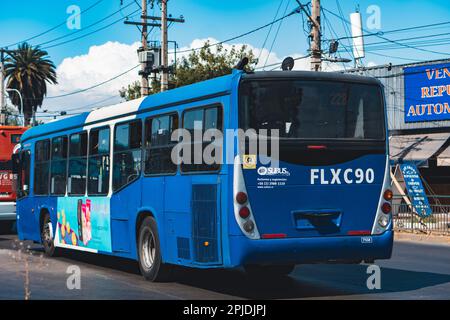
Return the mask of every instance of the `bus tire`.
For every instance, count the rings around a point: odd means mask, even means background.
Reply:
[[[290,264],[288,265],[246,265],[244,268],[247,274],[251,276],[258,277],[264,277],[268,276],[275,277],[281,277],[289,275],[290,273],[294,270],[295,266],[294,264]]]
[[[145,279],[154,282],[165,282],[171,279],[172,270],[171,266],[162,262],[162,258],[160,246],[160,241],[156,222],[153,217],[146,217],[142,222],[139,229],[138,240],[138,248],[139,266],[141,273]]]
[[[53,257],[58,256],[60,252],[58,248],[55,248],[54,243],[54,238],[51,237],[50,228],[50,222],[51,222],[49,213],[45,213],[42,220],[41,231],[41,242],[43,246],[45,255],[49,257]]]

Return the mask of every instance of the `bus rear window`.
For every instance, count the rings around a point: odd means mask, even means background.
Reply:
[[[239,123],[241,129],[254,129],[258,131],[262,129],[278,129],[281,138],[304,139],[318,139],[385,140],[383,102],[380,88],[374,85],[370,85],[339,82],[313,81],[279,80],[277,81],[247,81],[242,83],[240,90]]]

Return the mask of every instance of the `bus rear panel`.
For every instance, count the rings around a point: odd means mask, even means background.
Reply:
[[[384,192],[390,188],[390,175],[388,163],[383,92],[381,85],[353,82],[290,78],[263,78],[256,76],[249,76],[241,81],[239,96],[239,127],[245,130],[277,129],[279,134],[279,155],[269,155],[279,161],[275,168],[259,153],[254,167],[246,167],[244,158],[249,156],[248,144],[243,146],[244,154],[240,155],[244,164],[235,163],[234,194],[245,193],[247,200],[244,204],[235,204],[235,217],[245,236],[232,236],[236,264],[272,264],[338,261],[356,262],[390,258],[393,238],[390,212],[383,213],[381,207],[391,199],[383,200]],[[243,218],[239,215],[243,207],[250,208],[250,218]],[[254,222],[254,230],[250,233],[245,231],[249,221]]]

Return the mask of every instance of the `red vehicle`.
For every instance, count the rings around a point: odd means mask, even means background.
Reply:
[[[0,126],[0,221],[14,221],[16,218],[15,202],[16,196],[14,185],[14,181],[17,177],[13,172],[12,156],[14,148],[20,141],[21,135],[28,129],[24,127],[14,126]]]

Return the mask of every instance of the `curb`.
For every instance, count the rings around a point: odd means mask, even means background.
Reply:
[[[425,234],[411,233],[405,232],[395,231],[394,236],[394,241],[407,242],[411,242],[423,244],[427,244],[446,245],[450,246],[450,236],[441,235]]]

